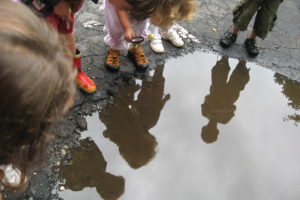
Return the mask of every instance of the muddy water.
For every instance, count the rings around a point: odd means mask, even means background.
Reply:
[[[101,112],[87,118],[88,130],[82,134],[81,148],[73,150],[72,165],[61,169],[61,175],[66,181],[66,190],[60,193],[60,197],[69,200],[85,199],[160,200],[197,200],[201,199],[218,200],[228,199],[233,200],[280,200],[285,199],[296,200],[300,198],[300,130],[298,126],[300,105],[300,84],[285,77],[257,65],[233,59],[227,59],[210,53],[197,53],[169,61],[152,72],[150,80],[138,80],[133,84],[122,87],[114,101]]]

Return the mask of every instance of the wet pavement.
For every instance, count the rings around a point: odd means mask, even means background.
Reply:
[[[144,49],[151,63],[149,70],[144,73],[137,72],[131,62],[123,55],[121,71],[117,73],[110,73],[104,67],[104,59],[106,55],[106,47],[103,42],[103,18],[98,11],[99,6],[87,1],[76,17],[75,31],[77,43],[82,53],[85,70],[97,83],[97,92],[91,96],[79,92],[75,106],[55,130],[56,138],[50,145],[48,153],[41,164],[31,174],[31,179],[28,189],[20,194],[6,192],[6,199],[12,200],[81,199],[85,198],[94,199],[137,199],[225,199],[283,199],[298,199],[299,172],[298,146],[300,91],[300,74],[299,55],[300,25],[298,21],[300,14],[300,2],[296,0],[284,1],[279,10],[277,24],[274,29],[264,41],[258,40],[262,51],[256,59],[250,59],[245,52],[243,42],[247,33],[242,33],[233,48],[225,50],[218,46],[218,39],[231,24],[231,11],[238,0],[201,0],[198,17],[193,21],[180,23],[175,26],[186,43],[182,49],[174,48],[169,42],[163,41],[166,53],[160,55],[153,53],[145,42]],[[229,56],[229,67],[221,55]],[[245,59],[247,63],[237,60],[232,58]],[[121,129],[124,134],[117,134]]]
[[[64,166],[60,171],[60,175],[66,189],[58,194],[66,200],[87,199],[136,199],[140,200],[161,199],[237,199],[255,199],[259,200],[272,199],[299,199],[300,193],[299,155],[300,151],[299,119],[300,101],[300,84],[272,71],[263,68],[255,64],[219,56],[211,53],[197,52],[178,59],[169,60],[166,64],[158,66],[147,79],[134,80],[120,87],[113,101],[91,116],[87,117],[87,130],[81,134],[81,146],[72,151],[71,166]]]

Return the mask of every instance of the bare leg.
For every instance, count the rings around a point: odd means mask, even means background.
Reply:
[[[254,31],[254,29],[248,36],[248,38],[256,38],[257,35],[256,34]]]
[[[239,31],[236,25],[233,25],[231,31],[237,35],[239,32]]]
[[[64,35],[63,42],[64,44],[70,52],[74,55],[76,54],[76,46],[74,33],[72,32],[73,33],[66,34]]]

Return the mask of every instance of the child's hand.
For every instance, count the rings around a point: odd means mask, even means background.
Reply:
[[[63,19],[66,20],[72,21],[72,19],[70,11],[70,4],[67,2],[62,0],[55,6],[54,7],[54,13]]]
[[[132,28],[129,28],[125,30],[124,37],[126,41],[131,42],[131,40],[135,37],[135,33]]]
[[[80,1],[76,1],[74,5],[73,3],[72,10],[74,13],[78,11],[78,9],[79,11],[82,6],[84,2],[84,0],[78,0]]]

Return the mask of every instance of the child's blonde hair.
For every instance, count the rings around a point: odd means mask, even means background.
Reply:
[[[195,16],[197,8],[197,1],[195,0],[158,0],[158,4],[156,9],[151,18],[151,22],[155,25],[161,27],[162,29],[166,29],[170,27],[174,22],[179,21],[191,19]]]
[[[24,5],[7,0],[1,0],[0,7],[0,97],[0,167],[11,164],[19,169],[21,173],[21,181],[18,187],[24,187],[25,177],[33,164],[43,151],[46,137],[46,133],[62,116],[66,107],[66,102],[75,95],[75,74],[71,65],[71,60],[67,58],[66,54],[63,48],[60,44],[58,35],[41,19],[36,16]],[[0,175],[4,172],[0,170]]]

